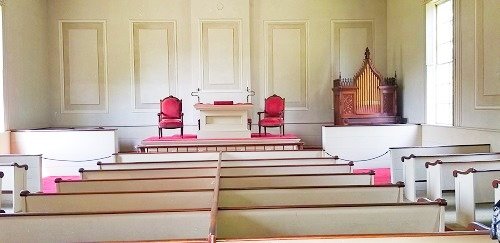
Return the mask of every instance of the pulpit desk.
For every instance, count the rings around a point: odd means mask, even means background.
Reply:
[[[247,128],[248,111],[253,109],[253,105],[246,103],[242,104],[224,105],[205,104],[199,103],[194,105],[194,108],[200,111],[200,129],[197,135],[197,139],[210,139],[233,138],[251,138],[251,131]]]

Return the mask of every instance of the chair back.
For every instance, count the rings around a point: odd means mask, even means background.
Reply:
[[[265,116],[268,117],[281,117],[284,111],[285,105],[285,99],[275,94],[266,99],[265,102]]]
[[[178,99],[178,98],[173,96],[169,96],[159,101],[161,102],[160,103],[160,112],[162,115],[161,119],[179,119],[181,118],[182,108],[182,100]]]

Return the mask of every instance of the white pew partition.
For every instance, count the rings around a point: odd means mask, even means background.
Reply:
[[[477,170],[493,170],[500,169],[500,160],[484,161],[469,161],[451,162],[439,160],[435,162],[428,162],[424,165],[427,169],[427,175],[428,179],[427,188],[427,194],[428,198],[432,200],[442,197],[442,190],[455,190],[455,185],[454,170],[466,170],[470,168],[473,168]]]
[[[217,161],[219,158],[219,152],[182,152],[178,153],[115,153],[115,162],[119,163],[136,162],[158,162],[181,161],[198,161],[213,160]],[[323,150],[300,150],[298,151],[244,151],[222,152],[222,160],[263,159],[295,158],[329,157]]]
[[[315,165],[305,165],[271,166],[258,166],[236,167],[225,167],[221,169],[221,176],[241,176],[264,175],[281,175],[285,174],[289,175],[294,174],[309,174],[332,173],[351,173],[353,164],[352,162],[348,164]]]
[[[140,192],[112,192],[90,193],[41,193],[33,194],[26,191],[21,192],[21,196],[24,202],[23,208],[22,212],[59,213],[92,212],[96,213],[114,211],[162,210],[181,209],[192,209],[201,210],[210,208],[213,190],[209,189],[207,190],[183,191],[174,190],[168,191]]]
[[[219,152],[181,152],[177,153],[118,153],[114,154],[116,163],[141,162],[157,162],[180,161],[204,161],[208,160],[217,161],[219,158]]]
[[[288,175],[244,176],[222,176],[220,183],[222,188],[251,188],[274,187],[308,186],[324,186],[347,185],[373,185],[375,172],[371,171],[366,173],[359,173],[353,174],[349,173],[327,174],[317,174],[313,175],[309,174],[303,175]]]
[[[489,203],[488,207],[492,210],[495,198],[495,192],[491,187],[491,182],[500,177],[500,170],[477,170],[474,168],[470,168],[465,171],[456,170],[452,173],[455,178],[455,193],[456,215],[457,223],[463,226],[465,226],[472,222],[477,221],[484,223],[491,223],[491,219],[492,211],[483,217],[478,217],[478,213],[476,209],[476,205],[482,203]]]
[[[106,170],[86,170],[82,168],[79,170],[82,179],[86,180],[93,179],[121,179],[144,178],[174,178],[197,177],[215,177],[216,171],[215,167],[201,168],[163,168],[159,169],[155,168],[143,169],[128,169]]]
[[[404,180],[403,167],[404,166],[401,162],[407,159],[412,158],[416,156],[424,156],[440,154],[456,154],[479,153],[487,153],[491,152],[491,146],[488,144],[472,144],[470,145],[457,145],[435,146],[426,146],[404,147],[393,147],[389,148],[391,159],[391,182],[393,183]]]
[[[313,158],[330,157],[322,150],[297,150],[293,151],[246,151],[222,152],[222,161],[232,160],[236,160],[259,159],[270,159],[305,158]]]
[[[495,201],[494,201],[495,203],[499,201],[500,201],[500,189],[499,187],[500,181],[499,179],[495,179],[494,181],[493,179],[492,185],[494,189],[494,195],[495,195],[494,197]]]
[[[379,203],[399,203],[403,202],[402,187],[404,187],[403,182],[396,185],[378,185],[374,186],[368,185],[354,186],[302,187],[276,188],[255,188],[243,189],[239,188],[233,189],[221,189],[219,196],[219,207],[249,207],[272,206],[315,205],[340,204],[356,204]]]
[[[186,168],[158,168],[136,169],[97,170],[88,170],[80,169],[81,177],[83,179],[110,179],[143,178],[176,177],[186,177],[215,176],[217,169],[216,167],[199,167],[195,168],[190,167]],[[346,164],[316,165],[267,166],[228,167],[222,168],[221,173],[222,176],[240,176],[263,175],[305,174],[336,173],[348,173],[352,171],[353,162]]]
[[[290,165],[305,165],[322,164],[326,165],[335,164],[339,161],[333,157],[325,158],[297,158],[275,159],[256,159],[234,160],[222,161],[222,167],[234,167],[257,166],[267,166]],[[140,162],[118,163],[106,163],[98,162],[97,164],[101,170],[118,169],[131,169],[154,168],[168,168],[191,167],[217,167],[217,161],[208,160],[206,161],[174,161],[166,162],[162,161],[156,162]]]
[[[407,193],[409,200],[415,201],[417,197],[416,195],[417,191],[425,193],[427,189],[427,171],[425,165],[428,162],[433,162],[438,160],[452,162],[470,161],[487,160],[493,160],[500,159],[500,153],[471,153],[469,154],[440,154],[421,156],[409,156],[402,159],[404,166],[404,181],[406,186],[405,191],[405,196]]]
[[[217,217],[217,235],[219,239],[278,237],[290,237],[302,235],[309,235],[366,234],[444,232],[444,207],[447,202],[412,203],[380,204],[340,205],[277,207],[229,208],[220,208]]]
[[[11,205],[14,212],[20,212],[22,209],[22,201],[20,195],[20,191],[26,190],[27,186],[27,177],[28,165],[21,165],[14,163],[10,165],[0,165],[0,169],[1,167],[4,172],[3,185],[3,190],[7,193],[1,197],[2,201],[6,204]]]
[[[38,154],[37,155],[15,154],[2,154],[0,157],[0,165],[10,165],[14,163],[21,165],[26,165],[30,168],[27,172],[27,186],[26,190],[31,190],[29,191],[37,192],[42,191],[42,155]]]
[[[60,178],[56,178],[55,182],[57,191],[59,193],[70,193],[93,192],[120,192],[143,191],[175,190],[214,189],[215,177],[200,177],[198,178],[146,178],[124,179],[85,180],[63,180]]]
[[[0,214],[0,225],[2,242],[81,242],[114,241],[151,241],[161,239],[177,240],[194,239],[202,240],[207,238],[210,215],[210,210],[195,211],[189,210],[166,210],[164,211],[122,212],[92,213],[64,214],[31,213],[15,214]]]

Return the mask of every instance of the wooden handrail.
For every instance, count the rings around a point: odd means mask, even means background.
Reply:
[[[416,157],[415,156],[414,154],[410,154],[409,156],[402,156],[401,158],[401,162],[405,162],[403,161],[408,160]]]
[[[14,213],[0,214],[0,218],[3,217],[16,217],[37,216],[41,216],[48,217],[52,216],[73,215],[86,215],[119,214],[134,214],[153,213],[157,213],[180,212],[209,212],[211,208],[192,208],[188,209],[175,209],[153,210],[142,210],[120,211],[116,211],[94,212],[74,212],[54,213],[32,212]]]
[[[4,174],[1,170],[0,172],[0,178],[3,178],[4,176]]]
[[[214,192],[210,216],[210,222],[208,240],[209,243],[215,243],[216,241],[217,227],[217,216],[219,207],[218,204],[219,198],[220,182],[221,172],[222,156],[222,152],[220,152],[219,155],[219,159],[218,163],[216,176],[214,188]]]
[[[369,171],[371,172],[351,173],[328,173],[308,174],[287,174],[267,175],[251,175],[231,176],[221,176],[221,178],[239,178],[258,177],[282,177],[301,176],[341,176],[350,175],[354,176],[361,175],[375,175],[374,171]]]
[[[465,156],[469,156],[494,155],[500,155],[500,152],[482,152],[480,153],[467,153],[449,154],[441,154],[423,155],[413,155],[413,158],[425,158],[430,157],[428,158],[441,157],[448,157]]]
[[[21,165],[17,163],[13,163],[10,165],[18,168],[25,168],[23,169],[28,170],[28,165],[25,164]]]
[[[431,166],[435,166],[439,164],[443,164],[443,161],[439,160],[434,161],[436,162],[425,162],[425,168],[429,168]]]
[[[494,188],[498,188],[500,183],[500,180],[493,180],[492,185]]]
[[[455,170],[453,172],[453,176],[456,177],[459,175],[457,174],[462,174],[464,175],[475,172],[476,170],[474,168],[470,168],[465,171],[457,170]]]
[[[214,190],[212,189],[189,189],[183,190],[177,189],[175,190],[162,190],[144,191],[146,190],[138,191],[120,191],[88,192],[80,192],[58,193],[32,193],[26,190],[21,192],[23,192],[24,193],[20,195],[23,196],[53,196],[74,195],[93,195],[114,194],[123,194],[142,193],[146,194],[163,193],[175,193],[184,192],[188,193],[193,192],[209,192]]]

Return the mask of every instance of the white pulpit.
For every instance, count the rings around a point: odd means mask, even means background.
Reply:
[[[246,104],[218,105],[197,103],[193,106],[200,111],[200,129],[197,135],[197,139],[210,139],[233,138],[251,138],[251,131],[247,128],[248,111],[252,109],[254,105],[245,103]]]

